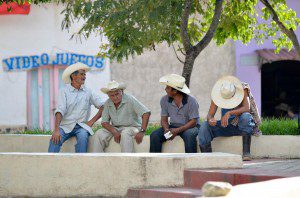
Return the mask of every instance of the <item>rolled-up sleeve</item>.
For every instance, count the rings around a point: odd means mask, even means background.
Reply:
[[[201,117],[199,115],[199,106],[197,102],[194,98],[190,97],[190,101],[191,99],[189,106],[189,115],[188,113],[189,117],[189,120]]]
[[[93,92],[91,94],[91,99],[90,97],[91,104],[95,106],[95,107],[99,109],[100,107],[104,105],[104,103],[99,95]]]
[[[63,117],[66,112],[67,108],[66,101],[67,103],[66,99],[66,95],[64,91],[65,90],[60,90],[58,98],[58,105],[54,113],[55,116],[57,112],[58,114],[58,112],[62,114]]]
[[[110,122],[109,112],[109,108],[108,105],[104,105],[104,110],[103,108],[101,123],[108,122]]]
[[[161,116],[169,116],[168,109],[167,111],[167,106],[166,102],[167,102],[164,97],[163,97],[160,102],[161,108]]]

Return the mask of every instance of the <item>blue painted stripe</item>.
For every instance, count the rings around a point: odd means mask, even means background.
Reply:
[[[44,130],[50,130],[51,127],[50,116],[51,111],[50,106],[50,73],[49,69],[43,69],[42,72],[42,84],[43,102],[43,126]]]
[[[64,70],[65,69],[59,69],[59,77],[58,75],[59,81],[59,90],[63,88],[65,84],[62,79],[62,74]]]
[[[38,88],[38,70],[36,69],[31,71],[31,89],[30,98],[31,106],[31,110],[32,116],[31,114],[32,120],[32,121],[31,125],[33,129],[35,129],[39,128],[39,105]]]

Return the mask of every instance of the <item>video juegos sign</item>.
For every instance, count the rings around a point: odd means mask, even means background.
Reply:
[[[57,53],[56,56],[49,56],[48,54],[44,53],[40,55],[26,56],[18,56],[5,59],[2,61],[3,65],[3,69],[6,71],[17,71],[28,70],[40,67],[46,65],[69,65],[73,64],[77,62],[81,62],[87,65],[92,68],[97,69],[103,69],[104,67],[104,61],[105,59],[101,57],[89,56],[81,54],[69,53]]]

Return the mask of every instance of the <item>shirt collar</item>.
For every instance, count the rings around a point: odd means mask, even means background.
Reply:
[[[187,104],[188,97],[189,96],[184,94],[182,100],[182,105],[185,106],[183,105]],[[174,98],[170,97],[168,97],[168,101],[169,103],[173,103]]]
[[[71,92],[73,92],[77,90],[77,89],[70,84],[67,84],[68,87]],[[85,91],[85,89],[86,89],[84,85],[81,85],[80,89],[78,90]]]

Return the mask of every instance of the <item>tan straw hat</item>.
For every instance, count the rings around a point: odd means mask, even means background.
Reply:
[[[106,94],[111,91],[114,91],[119,89],[124,90],[126,88],[125,84],[121,83],[121,84],[115,81],[112,81],[108,83],[107,87],[101,88],[101,91]]]
[[[213,101],[217,106],[222,108],[229,109],[237,107],[242,101],[244,97],[244,92],[242,84],[239,80],[239,79],[233,76],[224,76],[217,80],[212,90],[211,97]]]
[[[62,79],[67,85],[67,83],[71,83],[71,79],[70,77],[73,72],[80,70],[85,70],[87,73],[91,68],[84,64],[85,63],[78,62],[76,63],[71,65],[67,67],[64,71],[62,75]]]
[[[185,83],[185,78],[177,74],[170,74],[162,77],[161,77],[159,81],[161,84],[169,86],[186,94],[188,94],[191,92]]]

